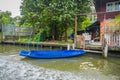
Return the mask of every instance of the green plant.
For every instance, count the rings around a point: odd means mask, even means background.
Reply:
[[[91,23],[90,18],[88,17],[86,17],[84,21],[83,20],[81,27],[82,25],[81,29],[84,29],[88,27]]]
[[[21,7],[22,20],[23,18],[22,23],[27,24],[30,26],[34,27],[32,28],[38,27],[38,26],[46,31],[46,29],[50,29],[47,31],[48,33],[47,37],[52,36],[53,41],[54,40],[58,40],[62,37],[60,36],[65,36],[65,41],[67,41],[67,36],[68,38],[67,30],[68,32],[69,27],[73,28],[75,19],[75,15],[81,13],[86,13],[90,11],[90,6],[88,0],[23,0],[20,9]],[[80,24],[81,24],[82,20],[83,22],[85,18],[84,18],[80,16],[82,18],[78,18],[78,24]],[[41,33],[43,37],[40,37],[40,40],[44,41],[45,39],[45,35]],[[37,40],[39,38],[38,35],[36,35],[34,40]],[[80,28],[81,25],[79,25]],[[45,31],[44,33],[46,34]],[[86,17],[85,15],[84,17]]]
[[[41,30],[34,36],[33,41],[36,42],[45,41],[46,40],[47,32],[45,30]]]
[[[28,42],[28,38],[21,38],[17,41],[20,42]]]
[[[120,14],[116,16],[115,15],[115,19],[116,19],[120,20]]]

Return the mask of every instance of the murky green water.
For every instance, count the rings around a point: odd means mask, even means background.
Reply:
[[[26,49],[27,49],[27,47],[23,47],[10,45],[0,45],[0,80],[120,80],[120,58],[112,57],[108,57],[108,59],[104,59],[101,55],[97,54],[91,54],[87,53],[84,55],[76,57],[60,59],[36,59],[23,57],[18,55],[19,50]]]

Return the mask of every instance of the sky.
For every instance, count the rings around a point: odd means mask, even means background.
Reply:
[[[12,17],[19,16],[20,16],[20,10],[21,0],[0,0],[0,10],[3,11],[10,11],[12,13]]]

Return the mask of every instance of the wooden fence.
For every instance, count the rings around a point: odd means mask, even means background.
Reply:
[[[76,38],[76,48],[81,48],[85,49],[85,45],[90,43],[91,39],[91,35],[87,34],[89,33],[85,33],[82,35],[77,35]]]
[[[104,37],[106,41],[106,42],[108,45],[109,46],[113,46],[120,47],[120,34],[116,34],[110,33],[112,34],[105,34]]]

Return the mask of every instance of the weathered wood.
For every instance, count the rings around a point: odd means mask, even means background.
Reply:
[[[76,48],[76,42],[77,30],[77,16],[75,16],[75,22],[74,33],[74,42]]]
[[[115,46],[120,47],[120,34],[105,34],[107,41],[106,41],[109,46]]]
[[[70,44],[67,45],[67,50],[70,50]]]
[[[97,53],[102,54],[102,51],[98,51],[92,50],[85,50],[86,52],[91,53]]]
[[[75,48],[74,44],[67,44],[67,50],[74,49],[75,49]]]
[[[104,49],[103,50],[103,55],[106,59],[108,56],[108,45],[105,45]]]
[[[109,46],[109,50],[114,51],[120,51],[120,46]]]
[[[85,49],[92,50],[101,50],[101,52],[103,48],[101,47],[103,46],[92,45],[86,45]]]
[[[84,36],[80,35],[76,35],[76,48],[80,48],[85,49],[85,41]]]
[[[29,42],[29,46],[34,46],[32,47],[40,46],[40,48],[46,47],[51,49],[52,48],[58,48],[63,49],[67,49],[67,44],[62,44],[52,43],[38,42],[31,42],[30,44]],[[28,46],[28,44],[27,42],[15,42],[11,41],[7,42],[9,41],[5,41],[1,43],[6,44],[17,45],[21,45]]]

